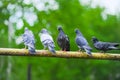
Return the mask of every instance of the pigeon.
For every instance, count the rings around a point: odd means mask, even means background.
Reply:
[[[55,54],[56,53],[54,48],[55,48],[54,42],[53,39],[46,29],[42,29],[39,35],[40,36],[40,40],[42,44],[44,47],[44,49],[48,48],[51,53]]]
[[[58,45],[62,50],[63,51],[70,51],[70,42],[68,36],[66,35],[65,34],[62,28],[63,27],[58,27],[59,34],[58,35],[57,41]]]
[[[31,31],[27,28],[25,28],[24,35],[23,33],[22,37],[25,47],[26,50],[27,46],[30,53],[31,54],[32,54],[36,53],[35,48],[35,43],[34,36],[32,32],[33,31]]]
[[[87,41],[80,31],[78,30],[80,29],[75,29],[76,37],[75,39],[76,43],[81,50],[84,51],[82,50],[86,51],[87,54],[91,56],[92,54],[91,53],[92,49],[89,45]]]
[[[117,48],[120,44],[120,43],[115,43],[105,42],[99,41],[96,37],[92,37],[92,41],[94,46],[96,49],[102,51],[100,52],[105,52],[109,50],[120,50],[119,48]]]

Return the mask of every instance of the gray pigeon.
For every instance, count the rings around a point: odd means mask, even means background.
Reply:
[[[96,37],[92,37],[93,44],[96,49],[101,51],[104,52],[108,51],[109,50],[120,50],[120,49],[116,47],[119,46],[120,44],[119,43],[115,43],[105,42],[99,41]]]
[[[76,43],[81,50],[85,50],[88,55],[93,55],[91,53],[92,49],[89,45],[87,41],[82,34],[78,29],[75,29],[76,37],[75,39]]]
[[[25,28],[24,35],[23,33],[22,38],[26,49],[28,46],[28,49],[31,54],[36,53],[35,48],[35,42],[33,33],[27,28]]]
[[[40,39],[44,47],[44,49],[48,48],[50,52],[52,52],[54,55],[56,53],[54,48],[55,48],[53,39],[46,29],[42,29],[39,35],[40,37]]]
[[[58,35],[57,42],[59,46],[62,50],[63,51],[70,51],[70,44],[68,36],[66,35],[65,34],[62,28],[63,27],[58,27],[59,34]]]

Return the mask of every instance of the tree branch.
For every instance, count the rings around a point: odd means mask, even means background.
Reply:
[[[107,60],[120,60],[120,54],[115,54],[107,53],[103,54],[105,53],[92,53],[92,56],[87,55],[86,53],[80,52],[74,52],[72,51],[68,52],[60,51],[56,51],[56,54],[55,55],[51,54],[48,50],[36,50],[36,54],[29,54],[28,50],[26,49],[19,49],[5,48],[0,48],[0,55],[11,56],[33,56],[48,57],[54,57],[58,58],[56,57],[63,58],[72,58],[87,59],[92,59]]]

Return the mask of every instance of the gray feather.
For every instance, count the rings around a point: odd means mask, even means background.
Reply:
[[[58,27],[59,34],[58,35],[57,42],[59,47],[64,51],[70,51],[70,42],[68,36],[66,35],[65,34],[62,28],[63,27]]]
[[[42,29],[39,35],[40,37],[41,42],[43,45],[45,50],[46,47],[47,49],[48,47],[49,51],[53,53],[53,54],[56,53],[54,48],[55,48],[54,42],[52,37],[50,35],[46,29]]]
[[[76,43],[80,49],[87,51],[85,52],[88,53],[90,56],[91,54],[92,48],[90,47],[87,41],[80,31],[77,29],[75,30],[76,34],[76,38],[75,39]]]
[[[27,46],[30,53],[35,53],[35,43],[34,36],[30,30],[27,29],[29,28],[25,28],[25,31],[23,35],[22,36],[23,41],[25,46]]]
[[[99,41],[97,38],[93,37],[92,38],[93,44],[96,49],[101,51],[105,52],[109,50],[120,50],[119,48],[116,47],[120,45],[119,43],[115,43],[105,42]]]

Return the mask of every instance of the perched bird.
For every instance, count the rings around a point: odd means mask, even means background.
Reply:
[[[81,50],[85,50],[88,55],[93,55],[91,53],[92,49],[89,45],[87,41],[82,34],[78,29],[75,29],[76,37],[75,39],[76,43]]]
[[[101,51],[104,52],[108,51],[109,50],[120,50],[120,49],[116,47],[119,46],[120,44],[119,43],[115,43],[105,42],[99,41],[96,37],[92,37],[93,44],[96,49]]]
[[[57,41],[58,45],[62,50],[63,51],[70,51],[70,42],[68,36],[66,35],[65,34],[62,28],[63,27],[58,27],[59,35],[58,33]]]
[[[25,46],[25,50],[28,46],[28,49],[31,54],[36,53],[35,48],[35,43],[34,36],[32,32],[33,31],[31,31],[27,28],[25,28],[24,34],[22,36],[23,41]]]
[[[45,50],[47,47],[51,53],[52,52],[54,55],[56,53],[54,48],[55,48],[54,42],[53,39],[46,29],[42,29],[39,35],[40,37],[41,42],[43,45]]]

